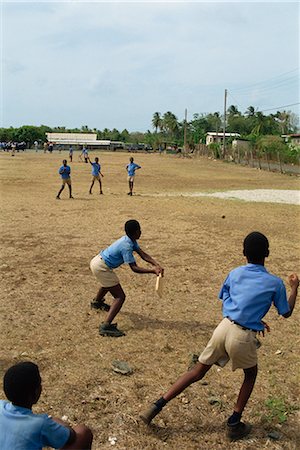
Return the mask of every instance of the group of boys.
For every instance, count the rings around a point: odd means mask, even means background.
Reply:
[[[217,327],[195,366],[182,375],[165,394],[157,400],[140,416],[143,422],[149,425],[154,417],[159,414],[169,401],[176,397],[193,383],[202,379],[214,364],[224,367],[231,359],[233,371],[239,368],[244,371],[244,379],[233,411],[226,424],[228,438],[233,442],[250,434],[251,426],[241,421],[242,414],[254,387],[258,370],[257,363],[258,333],[263,333],[267,326],[263,319],[273,304],[280,315],[287,318],[293,314],[300,278],[295,274],[290,275],[288,280],[291,290],[288,300],[283,280],[267,272],[264,261],[269,255],[269,241],[261,232],[252,232],[243,240],[243,253],[248,263],[231,271],[225,280],[219,294],[223,307],[223,319]],[[27,450],[41,449],[44,445],[66,449],[91,449],[93,436],[91,430],[82,424],[73,429],[58,419],[44,415],[32,413],[32,407],[38,400],[41,393],[41,379],[36,365],[30,362],[24,362],[11,367],[4,376],[4,391],[9,401],[0,401],[0,448],[4,450],[18,449]],[[149,273],[162,276],[165,270],[149,255],[142,250],[137,242],[141,235],[141,225],[135,220],[128,220],[125,225],[125,235],[97,255],[91,260],[90,269],[100,284],[100,288],[92,304],[93,308],[108,310],[106,321],[100,325],[99,332],[101,336],[119,337],[126,335],[112,322],[124,304],[125,294],[114,269],[123,264],[128,264],[133,272],[142,274]],[[153,267],[144,268],[137,265],[133,253],[135,252]],[[110,307],[103,299],[108,291],[114,298]]]
[[[71,167],[67,164],[67,160],[63,159],[63,165],[59,168],[58,172],[61,177],[62,181],[62,185],[56,197],[58,199],[60,199],[60,196],[66,185],[68,185],[69,191],[69,199],[75,198],[72,195],[71,169]],[[99,182],[100,194],[103,194],[102,187],[101,177],[105,177],[101,172],[101,166],[99,162],[99,158],[95,156],[95,161],[91,162],[86,149],[82,150],[87,152],[84,155],[85,161],[86,163],[90,162],[92,169],[92,182],[89,190],[89,194],[92,194],[92,189],[96,180]],[[142,167],[135,163],[132,156],[129,163],[126,168],[128,175],[129,190],[128,195],[133,196],[133,190],[135,174],[136,170]],[[71,163],[73,156],[73,150],[71,147],[69,155]]]

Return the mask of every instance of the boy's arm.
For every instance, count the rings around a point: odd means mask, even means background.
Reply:
[[[137,266],[138,265],[134,262],[135,263],[129,263],[129,265],[132,271],[136,273],[145,274],[150,273],[154,274],[158,276],[161,272],[162,274],[163,269],[158,266],[154,266],[154,268],[145,268]]]
[[[290,295],[288,299],[288,302],[290,309],[289,313],[283,314],[283,317],[287,318],[291,316],[293,312],[296,301],[297,293],[298,293],[299,279],[297,275],[298,274],[293,273],[288,277],[288,281],[290,285],[291,289],[291,291]]]
[[[159,273],[163,273],[163,269],[160,265],[160,264],[155,261],[150,255],[145,252],[140,248],[136,250],[136,251],[143,260],[151,264],[152,265],[157,267],[161,269],[161,272]]]

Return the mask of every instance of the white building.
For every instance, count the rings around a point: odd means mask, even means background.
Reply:
[[[223,143],[223,139],[224,133],[222,132],[207,132],[206,135],[206,145],[208,145],[214,143],[218,143],[222,144]],[[237,133],[225,133],[225,140],[229,138],[239,138],[241,134]]]

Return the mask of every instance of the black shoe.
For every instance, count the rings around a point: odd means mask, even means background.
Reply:
[[[117,324],[106,324],[104,323],[100,325],[99,329],[99,333],[101,336],[120,337],[125,336],[125,333],[117,328]]]
[[[110,309],[110,305],[109,305],[103,301],[101,302],[95,301],[95,298],[91,303],[91,308],[94,309],[99,309],[108,312]]]
[[[156,404],[152,404],[145,412],[140,415],[140,417],[145,424],[149,425],[153,419],[157,415],[159,414],[161,410]]]
[[[249,434],[252,428],[251,424],[246,424],[242,422],[240,422],[237,424],[232,426],[228,425],[227,426],[227,437],[232,441],[238,440],[243,438]]]

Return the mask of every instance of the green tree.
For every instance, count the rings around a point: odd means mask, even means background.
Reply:
[[[154,130],[155,128],[155,133],[157,133],[158,129],[162,130],[162,120],[160,112],[156,112],[153,114],[152,123]]]

